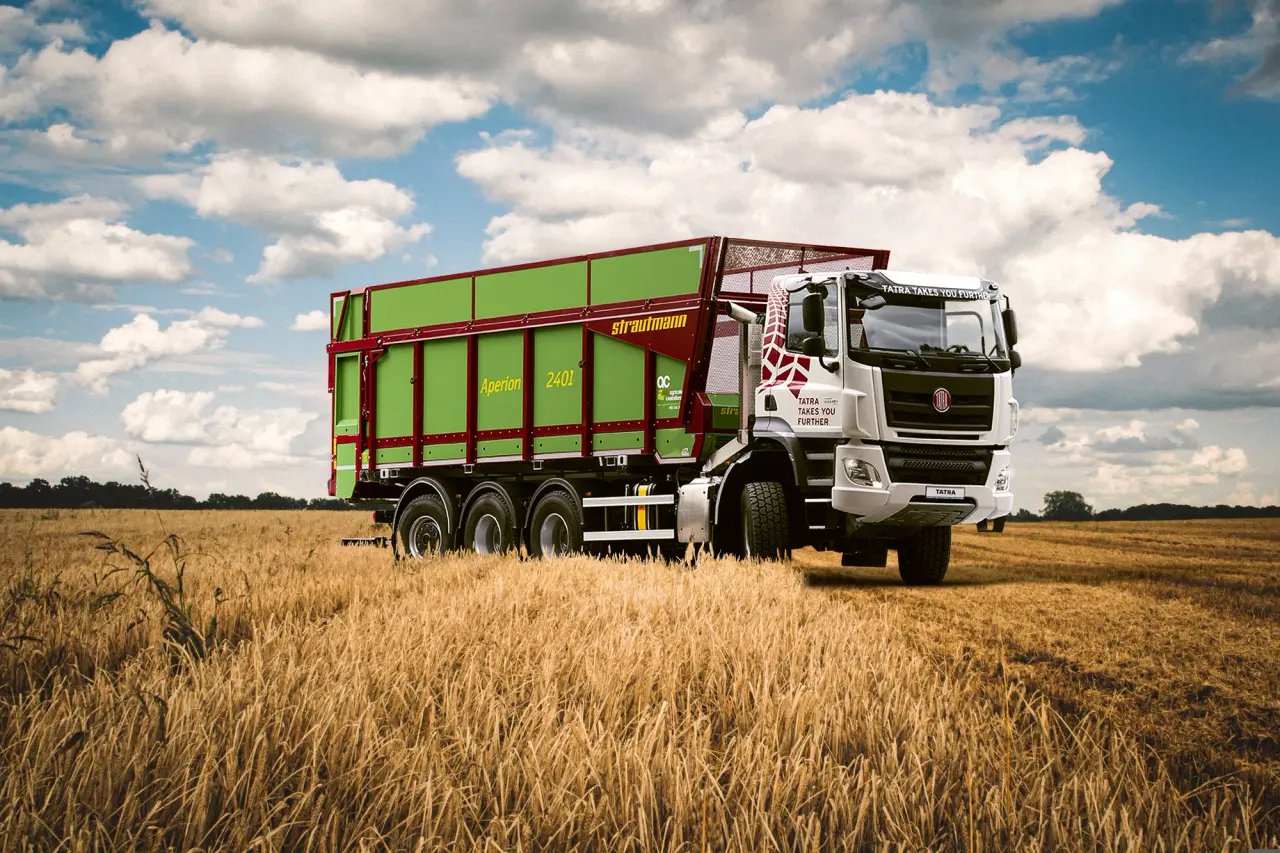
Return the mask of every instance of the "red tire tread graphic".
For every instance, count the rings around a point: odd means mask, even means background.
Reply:
[[[811,357],[789,353],[786,349],[786,332],[789,295],[785,288],[778,284],[772,284],[770,290],[766,309],[768,318],[762,338],[761,382],[759,388],[763,390],[784,388],[795,396],[808,383],[812,364]]]

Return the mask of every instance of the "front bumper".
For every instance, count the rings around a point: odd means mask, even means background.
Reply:
[[[884,476],[887,469],[883,454],[877,446],[842,445],[836,448],[834,485],[832,489],[832,506],[838,511],[856,517],[860,524],[873,524],[883,522],[918,525],[974,523],[1012,513],[1013,493],[1008,491],[998,492],[992,487],[997,473],[1011,462],[1011,454],[1006,450],[993,451],[987,484],[955,486],[963,493],[963,500],[938,500],[927,497],[928,485],[913,483],[888,483],[882,489],[853,484],[845,477],[843,460],[848,457],[859,458],[872,465]]]

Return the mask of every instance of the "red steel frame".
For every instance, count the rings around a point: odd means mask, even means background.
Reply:
[[[812,262],[871,257],[873,269],[887,268],[889,250],[714,237],[707,237],[389,283],[330,293],[330,301],[343,297],[336,330],[331,326],[329,361],[330,423],[334,418],[335,354],[362,352],[360,427],[355,435],[334,437],[335,444],[355,443],[356,478],[364,467],[363,453],[369,452],[368,470],[377,470],[376,449],[412,446],[412,465],[422,465],[424,445],[466,441],[464,463],[476,464],[478,441],[503,438],[522,438],[521,459],[533,459],[532,438],[579,433],[581,457],[593,456],[594,434],[644,430],[642,453],[653,454],[656,429],[690,426],[695,400],[691,389],[705,387],[716,318],[728,309],[718,299],[730,244],[800,250],[800,260],[731,269],[732,274],[750,273],[747,293],[732,293],[724,301],[735,301],[747,307],[763,307],[766,294],[754,292],[754,273],[803,266],[810,249],[821,255]],[[646,348],[644,418],[636,420],[593,423],[593,334],[584,321],[624,319],[679,309],[693,310],[690,334],[698,335],[682,390],[681,412],[677,417],[656,419],[655,351]],[[703,245],[703,269],[696,294],[642,299],[591,306],[591,261],[655,250]],[[481,275],[509,272],[585,261],[587,306],[475,320],[475,279]],[[533,427],[533,328],[582,322],[582,423]],[[477,431],[477,374],[478,334],[518,329],[524,330],[522,428]],[[472,320],[371,333],[370,293],[376,290],[470,277]],[[446,337],[467,338],[467,425],[464,433],[422,434],[425,387],[423,342]],[[389,345],[413,342],[413,436],[383,439],[376,438],[376,361]],[[362,298],[362,338],[349,341],[336,341],[344,326],[352,296]],[[686,464],[700,458],[705,432],[699,430],[690,457],[677,460]]]

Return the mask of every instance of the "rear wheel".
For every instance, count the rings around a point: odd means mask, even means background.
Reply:
[[[514,509],[502,494],[491,491],[477,498],[468,510],[464,525],[464,547],[482,554],[506,553],[515,549],[517,540],[516,531],[517,526]]]
[[[535,506],[530,520],[529,533],[529,550],[531,555],[550,558],[576,553],[582,550],[582,520],[575,501],[568,493],[558,490],[545,494]]]
[[[435,495],[422,495],[410,501],[401,514],[398,524],[398,531],[405,553],[419,559],[444,552],[453,548],[453,540],[448,528],[448,517],[443,502]]]
[[[747,483],[744,489],[741,501],[741,525],[744,557],[770,560],[785,558],[789,552],[789,532],[788,511],[785,490],[780,482],[768,481]]]
[[[905,584],[912,585],[935,585],[941,583],[949,566],[951,527],[932,527],[924,529],[912,536],[899,541],[897,549],[900,576]]]

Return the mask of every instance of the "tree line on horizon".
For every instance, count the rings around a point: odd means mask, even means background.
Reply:
[[[206,509],[358,509],[351,502],[335,498],[295,498],[272,492],[262,492],[255,497],[214,493],[202,501],[173,489],[158,489],[144,484],[98,483],[84,476],[68,476],[53,484],[38,477],[23,487],[0,481],[0,508],[114,508]],[[1143,504],[1121,509],[1111,509],[1095,512],[1079,492],[1060,490],[1045,494],[1043,511],[1038,514],[1023,508],[1010,517],[1010,521],[1102,521],[1125,520],[1139,521],[1231,518],[1280,517],[1280,507],[1232,506],[1228,505],[1204,506],[1165,503]]]
[[[215,509],[356,509],[349,501],[333,498],[295,498],[272,492],[263,492],[254,497],[237,494],[212,493],[203,501],[184,494],[175,489],[158,489],[145,484],[99,483],[84,476],[67,476],[54,485],[38,477],[23,487],[0,481],[0,508],[78,508]]]
[[[1079,492],[1060,490],[1047,493],[1044,497],[1044,507],[1040,515],[1023,508],[1010,517],[1010,521],[1114,521],[1118,520],[1141,521],[1280,517],[1280,507],[1274,506],[1261,507],[1232,505],[1198,506],[1168,503],[1142,504],[1122,509],[1107,509],[1096,513]]]

